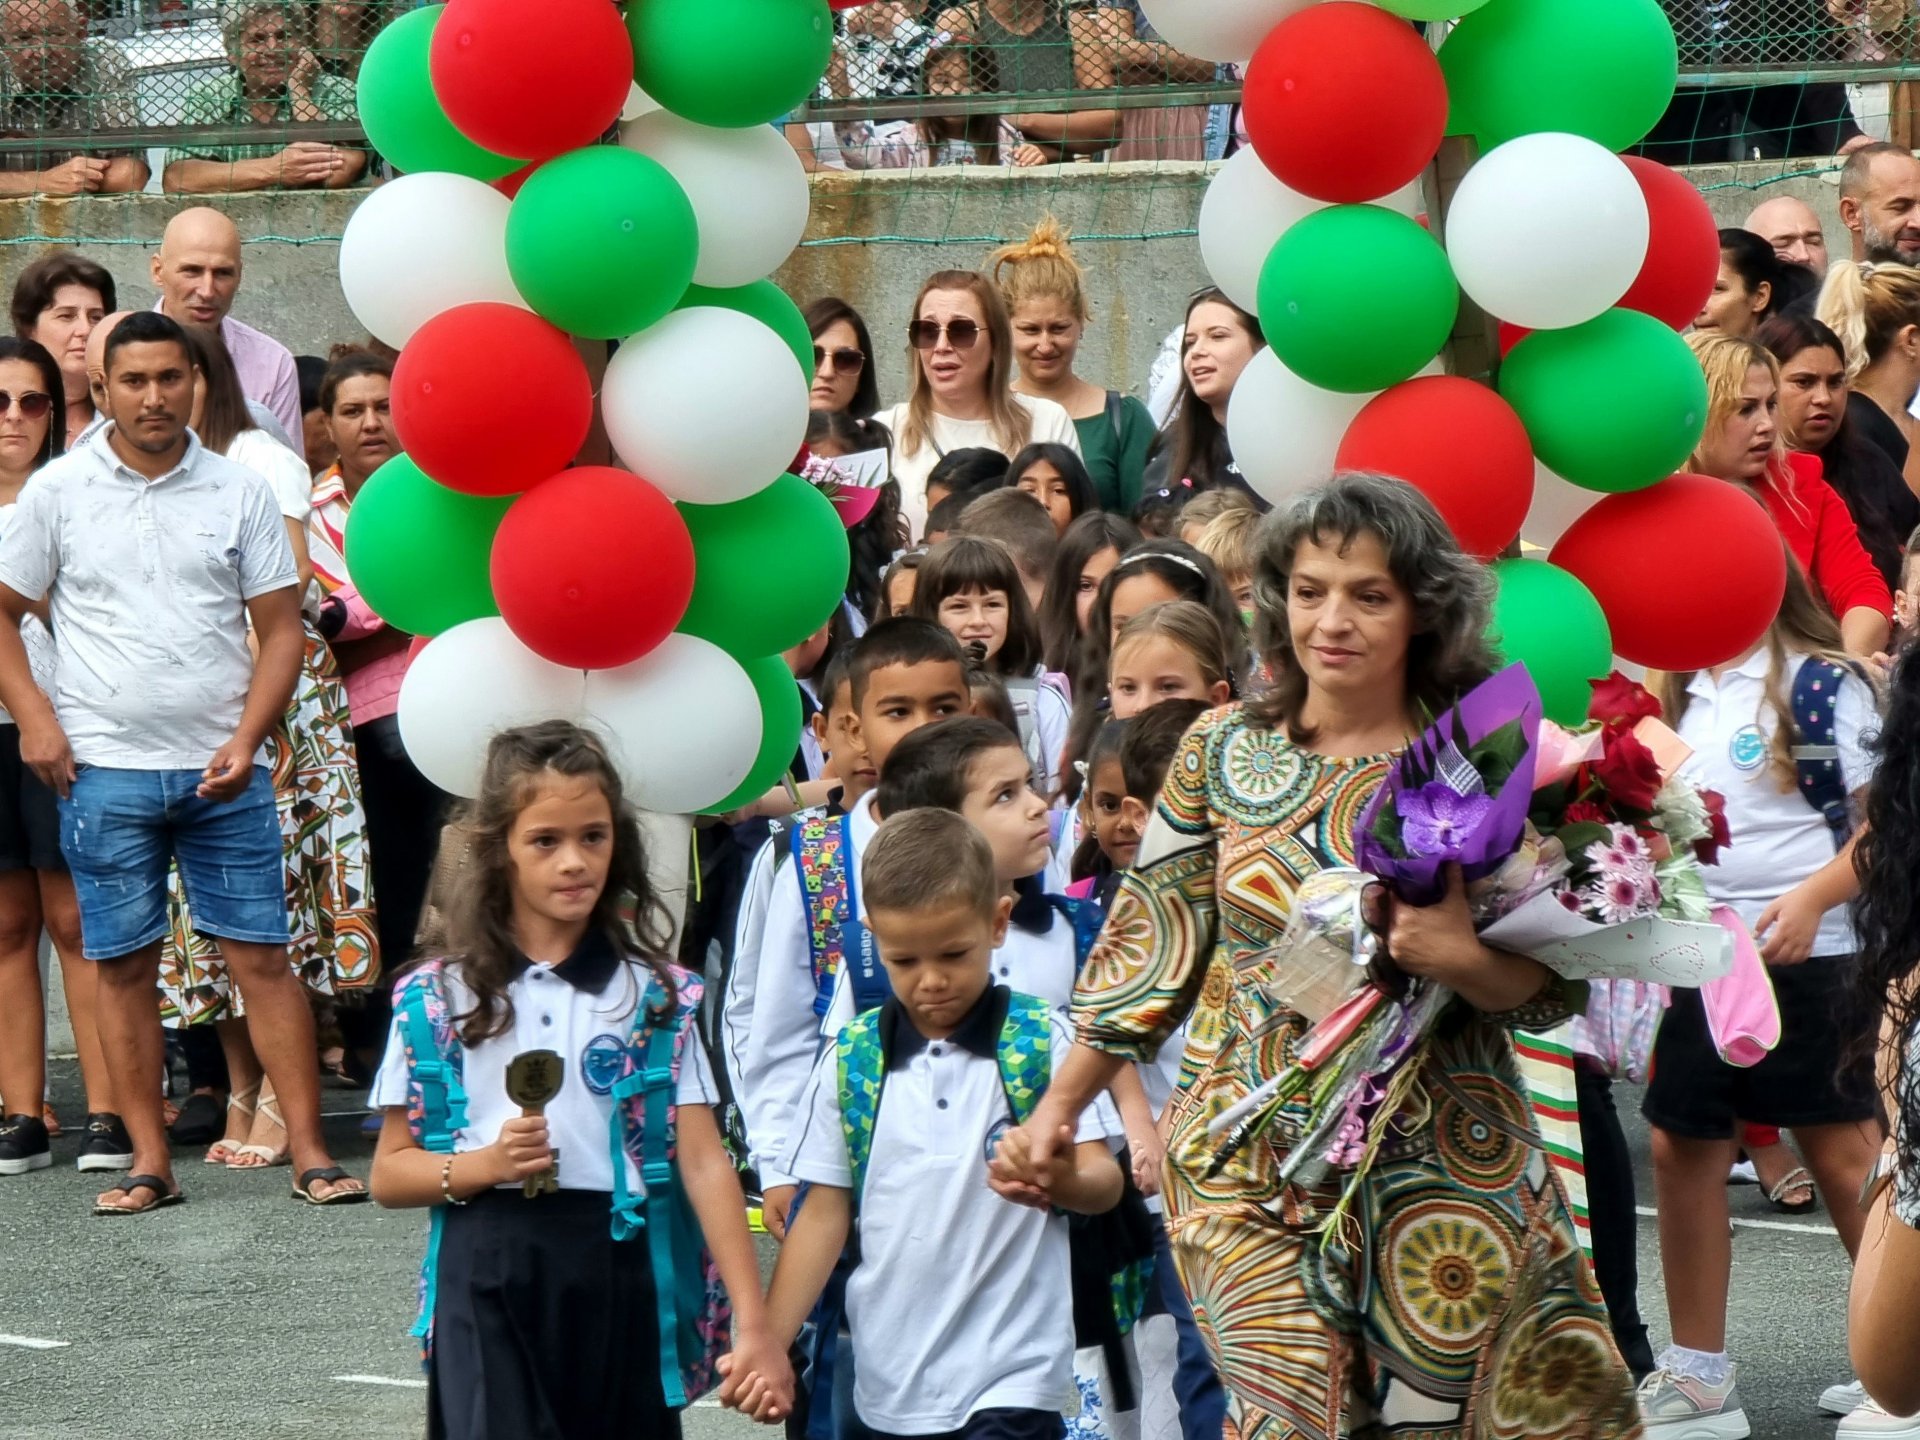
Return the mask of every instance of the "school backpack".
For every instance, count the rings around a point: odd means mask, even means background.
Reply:
[[[850,815],[831,816],[821,813],[796,826],[791,834],[791,846],[807,930],[816,1019],[824,1020],[830,1006],[834,980],[851,955],[850,981],[857,1012],[877,1007],[892,993],[869,932],[859,919],[855,867],[849,863],[853,852]]]
[[[1796,670],[1792,684],[1791,711],[1796,741],[1791,752],[1800,791],[1808,804],[1823,816],[1831,832],[1836,852],[1845,847],[1855,827],[1850,795],[1839,764],[1835,717],[1839,695],[1846,678],[1857,673],[1850,667],[1818,657],[1806,657]]]
[[[616,1242],[646,1235],[655,1283],[663,1397],[669,1408],[680,1409],[715,1386],[718,1359],[730,1345],[731,1307],[674,1164],[677,1129],[676,1087],[704,987],[691,973],[673,967],[677,998],[669,1014],[665,990],[657,977],[651,978],[611,1092],[615,1108],[608,1135],[615,1181],[609,1227]],[[405,976],[395,992],[395,1008],[408,1067],[408,1127],[415,1140],[430,1153],[452,1154],[458,1131],[466,1125],[467,1097],[463,1084],[464,1051],[443,990],[445,959],[432,959]],[[446,1206],[434,1206],[420,1284],[420,1311],[411,1333],[422,1342],[423,1358],[431,1351],[437,1263]],[[631,1195],[627,1186],[625,1159],[633,1159],[643,1178],[643,1194]]]

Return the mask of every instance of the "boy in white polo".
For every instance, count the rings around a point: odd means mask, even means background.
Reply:
[[[1066,1218],[1030,1193],[998,1193],[988,1185],[988,1158],[1044,1086],[1052,1064],[1071,1048],[1071,1034],[1044,1003],[991,984],[990,959],[1010,914],[986,839],[958,814],[929,808],[888,820],[869,843],[860,873],[864,913],[892,985],[893,999],[844,1028],[816,1066],[798,1113],[786,1169],[808,1186],[783,1246],[768,1302],[776,1342],[791,1340],[829,1279],[857,1217],[860,1255],[846,1297],[856,1351],[855,1410],[875,1435],[985,1440],[1056,1440],[1079,1405],[1073,1377],[1074,1332]],[[1062,1145],[1052,1202],[1067,1210],[1101,1214],[1119,1200],[1123,1178],[1107,1141],[1120,1127],[1104,1102],[1089,1111],[1071,1145]],[[725,1397],[753,1412],[781,1397],[761,1376],[733,1375]]]

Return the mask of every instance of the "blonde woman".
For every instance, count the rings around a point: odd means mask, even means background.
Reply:
[[[1019,373],[1013,388],[1020,394],[1057,402],[1073,418],[1083,456],[1102,508],[1130,514],[1140,499],[1147,455],[1156,427],[1144,403],[1120,391],[1102,388],[1077,375],[1075,365],[1078,349],[1091,319],[1083,269],[1071,249],[1068,232],[1050,214],[1041,219],[1026,240],[1000,248],[989,259],[1008,310]]]
[[[1690,462],[1691,470],[1742,486],[1764,503],[1796,560],[1839,623],[1848,653],[1865,659],[1884,649],[1890,632],[1892,603],[1890,589],[1860,542],[1854,521],[1844,502],[1823,479],[1819,457],[1785,450],[1779,418],[1780,369],[1770,351],[1750,341],[1705,332],[1687,337],[1708,381],[1709,411],[1703,436]]]
[[[1080,452],[1079,438],[1069,413],[1056,402],[1013,392],[1014,364],[1009,320],[998,289],[978,272],[950,270],[932,274],[917,293],[907,331],[909,384],[907,400],[875,416],[894,437],[893,473],[900,486],[902,512],[916,540],[925,528],[927,477],[948,452],[971,447],[985,447],[1011,457],[1033,442],[1052,441]]]

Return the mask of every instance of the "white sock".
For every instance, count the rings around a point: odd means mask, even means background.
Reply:
[[[1731,1363],[1726,1352],[1705,1352],[1669,1344],[1656,1361],[1657,1368],[1665,1369],[1677,1375],[1696,1379],[1708,1385],[1717,1386],[1726,1383],[1731,1369]]]

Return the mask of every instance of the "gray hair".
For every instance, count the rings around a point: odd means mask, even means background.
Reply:
[[[291,35],[296,43],[304,43],[305,29],[299,7],[291,0],[219,0],[218,21],[226,54],[237,63],[242,47],[242,36],[248,24],[257,16],[264,13],[277,12],[285,15]]]
[[[1415,631],[1408,655],[1407,693],[1436,714],[1497,669],[1498,659],[1487,640],[1494,586],[1489,570],[1464,553],[1429,499],[1404,481],[1375,473],[1351,472],[1298,496],[1263,520],[1255,541],[1256,646],[1274,673],[1273,687],[1248,705],[1250,712],[1266,723],[1285,726],[1294,739],[1310,743],[1313,735],[1301,723],[1308,683],[1294,656],[1287,612],[1292,569],[1301,542],[1335,540],[1343,547],[1360,533],[1373,535],[1387,552],[1390,574],[1412,599]]]

